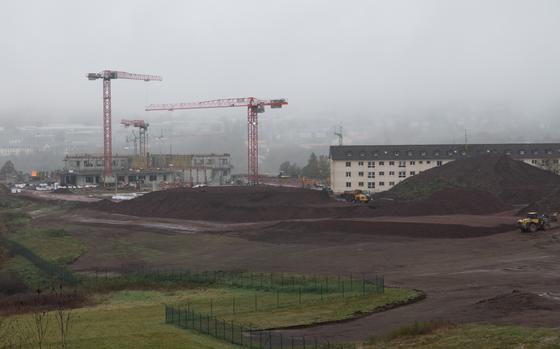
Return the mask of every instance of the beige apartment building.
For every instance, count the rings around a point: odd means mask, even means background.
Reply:
[[[457,145],[449,144],[427,145],[348,145],[330,147],[330,164],[331,188],[336,193],[359,189],[373,193],[385,191],[402,181],[423,171],[460,158],[480,154],[504,154],[538,167],[559,173],[560,143],[530,143],[528,144],[481,144]]]

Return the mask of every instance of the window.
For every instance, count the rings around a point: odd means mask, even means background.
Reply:
[[[394,166],[395,164],[395,162],[393,161],[389,161],[389,166]]]
[[[407,150],[407,155],[410,156],[414,155],[413,154],[413,152],[409,150],[408,152]]]
[[[406,167],[406,161],[399,161],[399,167]]]
[[[384,166],[384,161],[379,161],[379,165],[382,166]]]
[[[415,165],[415,161],[413,160],[414,161],[410,161],[409,164],[411,165]]]
[[[390,181],[389,184],[389,186],[394,186],[395,184],[395,182],[394,181]]]
[[[375,151],[371,154],[375,157],[378,157],[379,154],[378,151]]]
[[[349,162],[346,162],[345,166],[347,167],[351,167],[351,162],[347,161]]]
[[[437,161],[437,166],[440,166],[444,163],[440,160]]]
[[[93,177],[91,176],[86,176],[85,180],[87,184],[88,183],[93,183]]]
[[[392,176],[396,175],[395,174],[395,171],[389,171],[389,175]]]
[[[361,153],[360,151],[360,157],[365,157],[366,155],[366,153],[362,151]]]
[[[149,180],[153,182],[156,181],[157,181],[157,175],[153,174],[149,176]]]
[[[434,153],[435,156],[439,156],[440,155],[440,151],[439,150],[435,150]]]
[[[417,173],[415,171],[410,171],[410,176],[413,176]]]
[[[368,172],[368,178],[375,178],[375,172]]]
[[[125,176],[118,176],[117,179],[118,182],[124,182],[125,180]]]
[[[401,154],[400,153],[399,151],[395,151],[394,154],[395,157],[397,157]]]
[[[363,166],[364,164],[364,162],[363,161],[359,161],[358,164],[359,166]]]
[[[532,161],[531,159],[531,164],[536,165],[537,164],[537,160],[533,159]]]
[[[347,151],[346,154],[347,157],[352,157],[352,152],[351,151]]]
[[[406,176],[406,171],[399,171],[399,178],[405,178]]]
[[[431,164],[431,160],[427,160],[426,163],[427,164]]]
[[[358,186],[363,187],[364,186],[364,182],[358,182]]]
[[[361,177],[365,176],[364,175],[364,173],[365,172],[362,171],[358,172],[358,176]]]
[[[163,176],[163,181],[167,181],[167,176],[165,173]]]
[[[368,182],[368,188],[371,189],[375,188],[375,183],[373,182]]]
[[[426,156],[426,151],[421,151],[420,155],[421,153],[421,156]]]
[[[351,172],[349,171],[345,173],[346,178],[347,177],[351,177]]]
[[[379,186],[385,186],[385,182],[379,182]]]
[[[379,174],[379,176],[384,176],[384,171],[380,171]]]
[[[519,154],[522,155],[526,154],[525,153],[525,151],[523,150],[519,150]]]
[[[420,159],[419,164],[423,164],[423,161],[421,160]]]
[[[346,182],[346,184],[345,184],[347,188],[350,188],[351,186],[351,182]]]
[[[374,168],[375,166],[375,162],[373,161],[368,161],[368,168]]]
[[[134,176],[128,176],[128,181],[130,182],[134,182],[136,181],[136,177]]]

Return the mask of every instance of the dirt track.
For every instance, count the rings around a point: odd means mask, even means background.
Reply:
[[[85,270],[95,267],[117,267],[124,263],[144,262],[157,266],[185,267],[202,270],[221,269],[237,269],[327,274],[384,274],[387,285],[420,289],[427,293],[427,299],[419,303],[368,316],[351,322],[285,331],[289,335],[321,336],[335,341],[360,340],[418,320],[444,319],[460,323],[469,322],[507,323],[550,326],[560,326],[560,315],[555,305],[560,302],[556,296],[560,294],[560,230],[522,234],[512,228],[515,217],[504,214],[485,216],[456,215],[452,216],[384,217],[337,220],[317,219],[230,224],[211,222],[142,218],[80,210],[62,218],[73,232],[90,247],[89,251],[75,263],[74,269]],[[524,303],[511,295],[513,290],[548,295],[544,305],[534,300],[533,293],[523,297]],[[482,302],[498,296],[494,301]],[[304,227],[318,225],[310,230]],[[363,228],[356,230],[356,223]]]

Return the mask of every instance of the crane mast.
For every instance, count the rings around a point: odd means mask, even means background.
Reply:
[[[182,103],[158,104],[153,104],[146,107],[145,111],[170,111],[184,109],[201,109],[216,108],[239,107],[247,107],[247,135],[248,139],[247,143],[248,169],[248,185],[256,185],[259,183],[258,166],[258,114],[265,112],[265,106],[272,108],[281,108],[288,103],[286,99],[273,99],[263,100],[252,97],[245,97],[243,98],[238,98],[220,99],[200,102]]]
[[[155,75],[135,74],[121,71],[105,70],[99,73],[89,73],[85,76],[91,81],[99,79],[103,79],[103,132],[104,142],[103,140],[104,151],[103,155],[104,159],[104,173],[105,181],[112,176],[112,132],[111,125],[112,121],[111,110],[111,80],[116,79],[142,80],[145,81],[161,81],[162,77]]]

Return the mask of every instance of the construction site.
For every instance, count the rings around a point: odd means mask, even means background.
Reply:
[[[13,184],[23,178],[10,162],[3,167],[3,179],[14,188],[2,191],[3,223],[10,231],[4,238],[2,281],[5,285],[2,316],[33,312],[31,289],[49,286],[55,279],[73,289],[74,295],[58,305],[59,310],[82,313],[78,328],[93,320],[99,310],[123,302],[127,306],[111,308],[113,317],[130,308],[135,320],[126,336],[153,331],[149,323],[176,329],[183,341],[194,341],[193,348],[208,340],[212,349],[233,346],[252,348],[370,348],[399,347],[389,334],[425,325],[429,329],[408,338],[410,348],[427,339],[421,335],[438,333],[430,342],[456,335],[468,337],[478,330],[498,343],[506,339],[492,330],[529,332],[539,326],[552,343],[560,343],[556,330],[560,325],[560,290],[558,282],[560,255],[559,144],[517,144],[362,146],[344,146],[339,130],[340,144],[330,148],[331,187],[311,177],[284,182],[281,174],[273,181],[259,174],[259,115],[267,108],[280,108],[288,104],[286,99],[233,98],[194,103],[150,104],[144,110],[165,112],[179,109],[242,108],[247,110],[247,169],[234,175],[231,154],[157,154],[149,152],[149,123],[145,120],[121,120],[121,125],[131,130],[133,154],[121,155],[112,150],[111,81],[115,79],[158,80],[162,77],[107,70],[86,76],[91,80],[103,80],[103,155],[67,154],[56,187]],[[114,339],[106,327],[98,336],[115,348]],[[144,344],[156,348],[166,338],[156,335]],[[84,341],[84,330],[73,335],[72,344]],[[48,313],[55,306],[45,297],[43,309]],[[130,348],[128,340],[117,345]],[[164,310],[158,300],[167,302]],[[123,196],[119,191],[133,192]]]
[[[58,189],[52,191],[26,188],[2,192],[4,225],[12,228],[5,238],[3,272],[6,286],[3,315],[26,314],[34,287],[44,287],[58,278],[68,283],[75,295],[62,308],[82,314],[76,325],[79,329],[105,306],[115,318],[127,308],[135,319],[125,336],[152,333],[151,323],[175,328],[182,341],[194,341],[193,348],[208,340],[209,347],[290,348],[385,348],[399,345],[386,334],[422,324],[439,337],[411,336],[404,346],[415,347],[421,341],[437,342],[451,336],[472,336],[477,331],[500,344],[505,338],[493,330],[530,332],[535,326],[546,329],[543,336],[559,344],[560,308],[560,230],[558,226],[560,177],[555,170],[542,164],[557,164],[557,144],[488,145],[469,148],[480,151],[438,151],[446,146],[390,146],[392,153],[379,147],[332,147],[331,171],[351,184],[334,191],[327,186],[283,185],[282,178],[268,184],[259,173],[258,115],[268,108],[280,108],[288,103],[285,99],[260,100],[252,97],[203,102],[149,105],[147,111],[238,107],[247,109],[247,171],[233,179],[230,154],[154,154],[149,152],[149,123],[144,120],[122,120],[121,125],[134,128],[134,155],[119,155],[112,151],[110,83],[113,79],[162,80],[156,76],[107,71],[87,76],[90,80],[103,79],[104,155],[72,154],[66,155]],[[385,190],[359,190],[363,182],[351,182],[352,172],[382,183],[386,165],[414,170]],[[108,327],[98,335],[110,348],[116,345]],[[135,194],[125,198],[103,192],[130,189]],[[145,347],[157,347],[165,337],[154,334]],[[11,163],[4,170],[6,179],[19,178]],[[81,343],[85,329],[75,333],[71,343]],[[162,317],[158,299],[166,302],[164,321]],[[518,156],[526,152],[541,162]],[[118,347],[130,347],[131,341],[127,340]],[[180,347],[182,342],[173,342],[170,347]],[[360,291],[348,299],[346,293]],[[141,297],[143,303],[128,298]],[[46,298],[44,309],[51,309]]]

